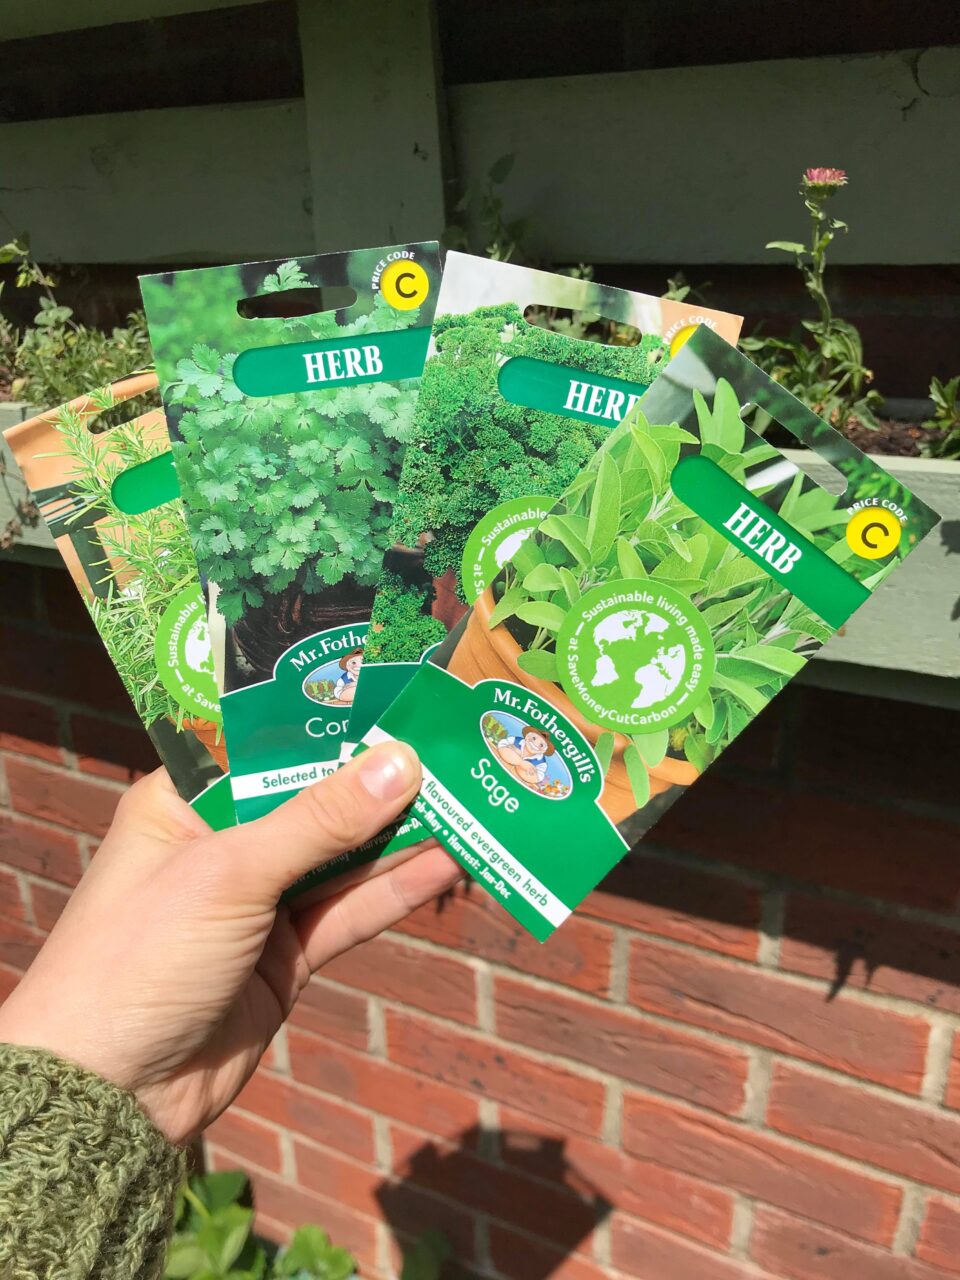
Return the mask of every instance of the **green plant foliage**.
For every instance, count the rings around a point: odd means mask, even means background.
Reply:
[[[937,433],[923,445],[923,452],[930,457],[954,459],[960,458],[960,375],[944,382],[935,377],[931,380],[929,393],[935,407],[934,417],[923,424],[929,430]]]
[[[33,261],[25,236],[0,246],[0,262],[17,264],[16,286],[21,289],[41,289],[38,308],[31,325],[20,334],[7,323],[0,329],[0,358],[10,378],[12,395],[40,408],[51,408],[86,393],[90,388],[105,385],[153,364],[143,311],[130,312],[125,326],[115,327],[109,334],[75,320],[72,309],[59,302],[55,294],[56,281]],[[100,423],[103,428],[111,423],[109,416]]]
[[[428,1231],[404,1256],[400,1280],[440,1280],[443,1270],[443,1264],[451,1256],[451,1249],[448,1241],[438,1231]]]
[[[802,320],[803,335],[777,339],[757,334],[741,339],[740,345],[767,373],[817,413],[839,428],[854,418],[875,428],[875,411],[882,398],[871,386],[873,374],[864,364],[863,344],[858,330],[852,323],[835,317],[826,286],[827,250],[838,234],[848,232],[847,224],[829,213],[826,206],[847,179],[840,170],[806,170],[799,193],[810,218],[809,244],[783,240],[769,241],[767,248],[793,255],[807,291],[816,306],[819,318]]]
[[[507,402],[497,389],[498,372],[505,358],[523,356],[564,364],[593,373],[649,384],[667,359],[663,340],[648,334],[636,347],[616,347],[569,339],[525,322],[515,303],[479,308],[469,314],[439,316],[434,325],[435,349],[424,370],[413,441],[406,458],[395,510],[394,531],[396,541],[413,548],[425,532],[432,536],[425,549],[424,568],[433,577],[440,578],[449,570],[459,571],[467,536],[483,514],[513,497],[558,494],[573,479],[610,431],[602,423],[584,423]]]
[[[496,604],[490,626],[505,622],[523,649],[518,665],[532,674],[556,680],[555,652],[557,633],[581,594],[609,580],[647,577],[689,595],[713,630],[717,661],[709,696],[681,726],[634,736],[623,757],[640,808],[649,797],[648,769],[657,766],[669,749],[703,770],[804,664],[806,654],[833,634],[829,627],[731,543],[676,498],[668,481],[681,452],[702,451],[743,485],[748,469],[776,454],[763,440],[746,444],[740,404],[729,382],[719,381],[712,409],[694,392],[700,438],[676,424],[651,425],[637,408],[534,535],[527,539],[495,587]],[[780,514],[825,551],[834,547],[837,513],[834,497],[821,489],[802,490],[803,476],[800,472],[780,505]],[[614,735],[605,732],[596,746],[601,763],[610,764]]]
[[[314,1224],[298,1228],[286,1249],[267,1248],[253,1236],[253,1214],[249,1183],[244,1173],[227,1171],[192,1176],[179,1190],[175,1218],[175,1232],[168,1248],[163,1280],[350,1280],[358,1274],[356,1260],[349,1251],[332,1243],[327,1233]],[[430,1230],[404,1254],[401,1280],[439,1280],[444,1261],[451,1255],[450,1245],[440,1233]]]
[[[71,493],[83,503],[71,520],[71,524],[89,524],[96,519],[96,534],[105,556],[88,570],[97,594],[86,602],[102,639],[145,726],[167,717],[181,728],[184,712],[166,691],[157,674],[154,646],[159,620],[173,595],[198,580],[180,502],[174,502],[136,516],[120,512],[113,501],[111,487],[118,474],[166,451],[165,435],[153,440],[131,422],[113,428],[107,437],[91,433],[89,416],[64,407],[55,414],[56,432],[71,463]],[[111,387],[90,395],[90,404],[98,415],[117,408]]]
[[[429,615],[429,583],[425,581],[417,585],[406,580],[398,574],[387,571],[381,576],[365,648],[365,659],[380,662],[403,661],[412,650],[419,656],[427,649],[441,641],[448,634],[443,623]]]
[[[308,393],[246,398],[231,377],[236,353],[196,343],[165,388],[165,399],[178,413],[175,449],[183,494],[187,503],[207,513],[193,540],[197,557],[220,590],[217,606],[228,623],[236,624],[244,613],[291,588],[312,594],[350,577],[362,587],[375,584],[390,537],[390,517],[403,450],[412,436],[416,383],[376,383]],[[342,338],[406,327],[416,322],[416,312],[396,313],[378,295],[372,312],[346,325],[337,325],[335,313],[279,320],[285,342]],[[288,262],[264,282],[263,291],[308,287],[311,283],[295,262]],[[243,288],[220,281],[219,290],[234,288],[234,300]],[[380,437],[372,447],[370,425],[379,429]]]

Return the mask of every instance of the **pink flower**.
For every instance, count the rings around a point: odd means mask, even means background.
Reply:
[[[814,167],[805,170],[803,181],[805,186],[826,193],[831,193],[840,187],[847,184],[847,174],[843,169],[824,167]]]

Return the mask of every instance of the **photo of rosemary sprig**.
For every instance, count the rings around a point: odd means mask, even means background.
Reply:
[[[66,405],[56,412],[55,425],[65,447],[58,455],[69,457],[71,496],[81,505],[64,523],[69,529],[81,524],[91,529],[103,553],[84,565],[93,593],[84,598],[104,643],[145,726],[166,718],[182,729],[184,713],[162,685],[157,673],[154,648],[159,619],[172,597],[198,579],[179,500],[134,516],[118,510],[110,490],[117,475],[166,451],[165,433],[151,430],[152,421],[145,416],[112,428],[106,435],[91,432],[92,419],[118,405],[110,386],[93,393],[84,412]]]

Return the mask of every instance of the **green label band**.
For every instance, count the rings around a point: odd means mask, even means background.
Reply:
[[[677,497],[831,626],[838,629],[869,596],[869,590],[712,461],[701,455],[691,455],[679,461],[672,472],[672,487]]]
[[[430,335],[429,327],[423,326],[379,333],[373,332],[344,339],[286,344],[246,350],[238,356],[233,367],[233,377],[237,387],[244,395],[255,397],[356,386],[369,382],[390,382],[419,377],[422,372]]]
[[[618,425],[648,388],[649,384],[632,382],[596,374],[589,374],[579,369],[526,357],[517,357],[506,361],[498,374],[498,387],[504,398],[512,403],[585,422],[606,422],[612,427]]]

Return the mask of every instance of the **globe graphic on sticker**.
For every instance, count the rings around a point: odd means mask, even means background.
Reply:
[[[588,677],[591,688],[599,690],[609,686],[616,686],[616,703],[639,709],[649,708],[670,698],[679,686],[684,676],[687,660],[684,644],[670,641],[675,623],[651,610],[630,608],[618,611],[604,617],[593,626],[592,636],[596,651],[593,675]]]
[[[184,643],[184,659],[188,667],[195,673],[213,674],[212,650],[206,618],[201,615],[193,622],[188,631]]]

